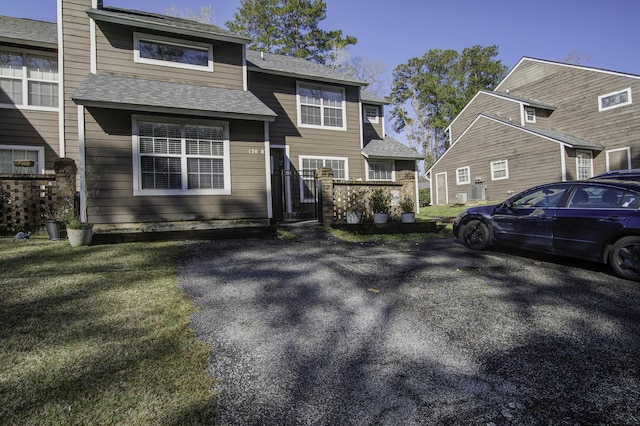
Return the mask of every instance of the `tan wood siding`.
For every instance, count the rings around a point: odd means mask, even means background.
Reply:
[[[214,72],[184,69],[158,65],[139,63],[134,62],[134,29],[122,26],[100,22],[97,26],[97,55],[98,59],[97,68],[98,73],[147,79],[227,88],[243,90],[242,45],[217,41],[213,43],[208,40],[171,37],[168,38],[179,40],[192,41],[202,43],[213,44]],[[164,34],[141,30],[143,34],[167,36]]]
[[[506,121],[510,121],[520,125],[521,121],[521,112],[519,103],[507,100],[499,97],[484,93],[479,93],[473,102],[468,105],[451,126],[451,138],[454,143],[479,114],[483,113],[500,118]]]
[[[181,196],[133,196],[133,176],[131,122],[131,113],[91,108],[85,113],[87,142],[88,212],[89,220],[95,223],[111,224],[137,222],[228,219],[264,219],[267,215],[265,156],[263,139],[264,129],[262,122],[230,122],[231,195]],[[257,154],[249,149],[259,150]]]
[[[432,170],[432,179],[437,173],[448,172],[448,192],[449,202],[453,202],[457,193],[466,193],[469,185],[456,185],[456,168],[470,167],[471,186],[477,177],[485,183],[487,200],[500,201],[533,185],[561,179],[561,145],[494,121],[481,118],[458,141]],[[491,171],[491,161],[508,160],[509,179],[492,180]],[[533,176],[529,173],[532,168],[535,172]],[[477,155],[480,150],[483,155]],[[481,140],[482,146],[478,146]]]
[[[362,127],[362,122],[359,105],[359,87],[345,87],[346,105],[346,122],[347,130],[320,129],[297,127],[297,120],[296,79],[256,73],[250,73],[249,78],[249,89],[254,93],[278,115],[275,121],[270,124],[270,143],[275,144],[287,144],[290,148],[290,159],[294,168],[299,168],[299,156],[343,157],[348,159],[349,179],[365,179],[365,164],[361,153],[360,142]],[[326,86],[341,87],[335,85]]]
[[[53,172],[53,163],[59,156],[58,112],[11,109],[0,109],[0,145],[9,145],[42,146],[45,148],[45,163],[44,167],[46,172]]]

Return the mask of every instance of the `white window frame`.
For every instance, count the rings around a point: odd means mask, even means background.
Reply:
[[[395,161],[391,160],[367,160],[367,181],[395,181]],[[388,179],[372,179],[370,175],[371,172],[374,171],[372,167],[373,164],[382,164],[391,165],[390,169],[391,173],[391,177]]]
[[[609,93],[598,97],[598,111],[605,111],[613,109],[627,105],[632,104],[632,96],[631,87],[624,89]],[[627,101],[603,107],[603,100],[606,98],[623,94],[623,93],[627,93]]]
[[[471,182],[471,177],[470,179],[471,174],[469,165],[465,167],[457,168],[456,171],[456,181],[457,185],[461,185],[470,184]],[[466,170],[467,174],[467,179],[465,180],[460,179],[460,172],[464,170]]]
[[[303,160],[307,159],[314,160],[322,160],[324,164],[327,160],[334,161],[344,161],[344,168],[345,176],[342,178],[336,178],[334,175],[334,180],[345,180],[345,181],[349,179],[348,158],[346,157],[319,156],[312,155],[301,155],[298,159],[298,164],[301,174],[300,178],[301,182],[300,189],[300,194],[299,194],[301,201],[306,202],[315,201],[304,197],[304,181],[302,173],[305,169],[303,167]]]
[[[379,108],[375,106],[365,106],[364,109],[364,122],[368,123],[377,124],[379,123]],[[374,114],[370,114],[370,112],[374,112]]]
[[[610,154],[621,151],[626,151],[627,161],[627,169],[631,169],[632,168],[631,163],[631,147],[623,147],[625,148],[620,148],[616,149],[606,150],[605,155],[606,153],[606,172],[611,171],[610,167]]]
[[[525,122],[530,123],[536,123],[536,111],[534,108],[526,107],[524,109],[525,118]]]
[[[204,195],[231,195],[231,185],[229,123],[224,121],[208,121],[180,120],[161,117],[133,115],[132,120],[133,186],[133,196],[181,196]],[[180,155],[181,163],[181,173],[182,189],[142,189],[141,153],[140,152],[138,134],[138,126],[139,122],[152,122],[162,124],[167,124],[180,125],[181,129],[182,151]],[[184,131],[185,126],[220,126],[224,127],[223,136],[223,148],[224,188],[210,189],[188,189],[188,175],[187,160],[189,156],[186,153],[186,146]]]
[[[45,52],[32,50],[16,49],[5,47],[0,47],[0,51],[22,55],[22,68],[20,77],[4,76],[0,74],[0,78],[21,81],[22,99],[22,103],[0,103],[0,108],[11,109],[36,110],[41,111],[58,111],[60,102],[59,98],[60,76],[60,63],[53,77],[49,79],[42,79],[29,77],[27,59],[30,56],[44,58],[48,58],[58,63],[58,58],[56,54],[48,54]],[[53,107],[33,105],[29,104],[29,82],[40,82],[55,85],[54,92],[58,98]]]
[[[213,48],[213,44],[195,42],[187,40],[170,38],[161,36],[134,32],[134,62],[148,64],[170,67],[210,72],[214,72]],[[140,56],[139,44],[141,40],[158,43],[198,50],[206,50],[208,53],[208,65],[204,66],[153,59],[145,58]]]
[[[297,82],[296,85],[297,122],[299,128],[311,128],[327,130],[347,131],[346,108],[346,95],[344,87],[312,84]],[[300,93],[300,88],[305,88],[315,90],[336,92],[337,91],[341,93],[342,97],[341,105],[342,123],[342,127],[334,126],[328,126],[324,124],[325,120],[325,108],[330,108],[337,109],[336,107],[326,106],[322,103],[319,105],[313,105],[320,107],[321,114],[320,117],[322,125],[306,124],[302,123],[302,105]]]
[[[509,177],[509,171],[508,162],[508,159],[498,160],[490,162],[491,170],[491,179],[492,181],[508,179]],[[504,170],[505,174],[505,176],[496,177],[494,173]],[[504,163],[504,169],[495,167],[500,163]]]
[[[15,150],[32,151],[37,152],[38,157],[38,161],[37,166],[38,166],[37,173],[44,174],[45,170],[45,158],[44,147],[38,146],[14,145],[0,145],[0,150],[15,151]]]
[[[593,154],[591,151],[581,150],[577,150],[576,153],[576,180],[584,180],[593,177]],[[588,164],[581,164],[582,160],[588,160]],[[583,176],[581,176],[581,171],[585,171],[586,168],[586,174]]]

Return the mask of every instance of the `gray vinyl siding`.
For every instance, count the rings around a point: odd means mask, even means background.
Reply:
[[[164,34],[150,31],[142,30],[137,31],[131,28],[103,22],[98,22],[97,27],[97,70],[99,74],[107,74],[127,77],[137,77],[147,79],[226,88],[243,90],[242,45],[218,41],[214,42],[200,39],[191,39],[187,37],[170,36],[171,39],[213,44],[214,72],[184,69],[158,65],[139,63],[134,62],[134,32],[167,37]]]
[[[53,173],[53,163],[59,156],[58,112],[11,109],[0,109],[0,145],[36,146],[45,148],[45,171]]]
[[[447,172],[449,202],[453,202],[457,193],[466,193],[469,185],[456,185],[456,168],[470,167],[471,186],[476,178],[480,178],[486,187],[486,199],[493,201],[500,201],[533,185],[561,179],[561,145],[497,122],[481,118],[455,144],[432,170],[431,174],[433,183],[437,173]],[[508,160],[509,179],[492,180],[491,171],[491,161]],[[529,173],[532,169],[536,173]]]
[[[275,121],[269,125],[271,145],[278,145],[287,144],[290,148],[290,159],[294,168],[299,168],[299,156],[344,157],[348,159],[349,179],[365,179],[365,166],[360,147],[360,142],[362,127],[359,103],[359,87],[345,86],[346,106],[346,130],[319,129],[298,127],[296,91],[296,81],[305,82],[292,78],[256,73],[249,73],[249,89],[278,115]],[[323,84],[326,86],[341,87],[328,84]],[[310,84],[320,84],[315,81]]]
[[[477,97],[464,110],[455,120],[451,127],[451,138],[454,142],[460,136],[480,113],[487,113],[491,115],[507,121],[511,121],[520,124],[521,120],[520,104],[516,102],[511,101],[495,96],[484,93],[479,93]]]
[[[266,219],[267,215],[266,179],[264,145],[264,126],[262,122],[230,121],[231,195],[167,196],[133,196],[133,162],[130,112],[90,108],[85,113],[86,131],[87,210],[89,221],[99,224],[112,224],[141,222],[231,219]],[[260,154],[252,154],[249,149],[257,149]]]
[[[578,68],[551,63],[524,61],[513,74],[500,84],[500,91],[508,90],[514,96],[524,96],[554,105],[556,109],[549,118],[548,126],[555,130],[604,146],[607,150],[631,146],[632,167],[640,167],[640,77],[629,76],[589,69]],[[628,105],[599,112],[598,97],[613,92],[631,87],[633,103]],[[604,151],[594,157],[594,170],[595,174],[606,171],[606,156]]]

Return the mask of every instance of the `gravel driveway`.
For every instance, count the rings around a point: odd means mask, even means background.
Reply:
[[[212,344],[214,351],[208,368],[220,391],[218,425],[424,425],[439,424],[613,425],[640,424],[640,284],[615,278],[606,266],[505,251],[472,252],[448,239],[383,244],[342,242],[318,229],[304,229],[297,240],[236,240],[185,243],[188,253],[179,264],[180,286],[201,310],[193,316],[193,326],[199,338]]]

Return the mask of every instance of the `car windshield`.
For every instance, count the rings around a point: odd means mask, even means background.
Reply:
[[[527,208],[550,207],[556,207],[566,190],[568,189],[569,185],[556,185],[554,186],[548,186],[532,190],[524,193],[511,200],[510,204],[512,208]]]

